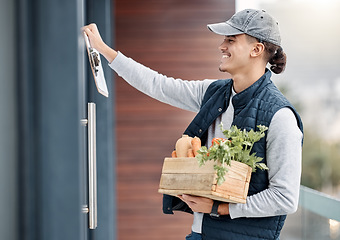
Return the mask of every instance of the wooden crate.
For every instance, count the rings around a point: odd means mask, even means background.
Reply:
[[[218,185],[216,180],[217,176],[213,166],[215,163],[211,161],[200,167],[196,158],[192,157],[190,158],[165,158],[164,161],[160,183],[158,191],[161,193],[175,196],[183,194],[187,194],[205,197],[216,200],[235,203],[245,203],[248,191],[252,169],[245,164],[234,161],[231,162],[231,166],[227,166],[229,170],[225,176],[226,181],[222,185]]]

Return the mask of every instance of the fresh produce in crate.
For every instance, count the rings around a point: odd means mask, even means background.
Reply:
[[[193,157],[199,154],[198,153],[197,151],[201,148],[201,142],[200,138],[196,137],[193,138],[188,136],[189,135],[182,135],[182,137],[176,141],[175,149],[172,153],[172,157]]]
[[[252,129],[249,131],[239,129],[235,126],[232,126],[229,130],[225,130],[221,123],[221,129],[226,138],[214,138],[212,141],[212,145],[209,149],[204,146],[198,151],[198,155],[195,157],[198,159],[200,166],[204,165],[208,161],[214,161],[215,163],[214,168],[217,172],[217,179],[219,184],[221,184],[225,181],[224,176],[227,171],[231,161],[235,161],[243,163],[251,167],[254,173],[257,167],[262,170],[268,170],[267,166],[263,163],[259,163],[262,161],[262,158],[256,156],[256,152],[251,154],[251,151],[254,143],[258,142],[261,138],[265,136],[265,132],[268,128],[262,125],[258,125],[259,131],[255,131]]]
[[[236,126],[232,126],[229,130],[224,130],[221,124],[221,129],[226,138],[217,138],[213,139],[211,148],[201,147],[200,139],[196,137],[192,138],[186,135],[177,141],[176,146],[176,151],[177,155],[172,154],[172,158],[165,158],[160,183],[159,192],[175,196],[183,194],[188,194],[206,197],[216,200],[228,202],[245,203],[248,191],[251,174],[257,167],[263,170],[268,169],[264,163],[260,163],[262,158],[257,157],[255,153],[250,154],[253,145],[263,137],[267,127],[258,125],[259,131],[253,131],[239,130]],[[187,157],[191,150],[196,157]],[[180,152],[179,156],[177,152]]]

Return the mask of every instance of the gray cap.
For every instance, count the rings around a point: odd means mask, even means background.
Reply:
[[[244,33],[263,41],[269,42],[279,46],[281,46],[281,39],[278,24],[270,15],[263,10],[246,9],[241,11],[234,14],[230,19],[225,22],[218,23],[212,24],[207,25],[210,30],[215,33],[220,35],[229,36],[242,34]]]

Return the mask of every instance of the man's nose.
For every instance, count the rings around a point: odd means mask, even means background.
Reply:
[[[223,44],[222,42],[218,48],[220,51],[228,49],[227,48],[227,46],[225,42],[223,42]]]

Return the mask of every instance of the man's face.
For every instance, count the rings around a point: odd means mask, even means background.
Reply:
[[[221,51],[222,55],[221,63],[219,67],[220,71],[229,73],[232,75],[240,73],[244,71],[250,67],[249,65],[250,55],[251,51],[253,50],[254,44],[250,42],[245,34],[239,34],[241,35],[229,36],[225,36],[224,40],[219,47]]]

